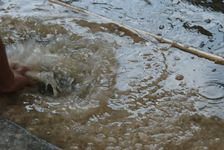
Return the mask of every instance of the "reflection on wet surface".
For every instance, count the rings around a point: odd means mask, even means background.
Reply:
[[[214,11],[219,11],[223,13],[224,13],[224,4],[223,0],[186,0],[188,1],[195,5],[203,6],[203,7],[212,9]]]
[[[36,135],[64,149],[70,150],[79,149],[168,149],[173,150],[178,149],[224,149],[224,135],[224,113],[223,109],[224,105],[224,71],[223,66],[215,64],[207,60],[180,51],[167,44],[158,43],[154,40],[144,40],[151,37],[141,37],[111,23],[85,16],[81,16],[58,6],[50,4],[45,1],[24,1],[20,0],[15,2],[4,1],[3,8],[0,12],[0,32],[7,46],[10,60],[22,63],[32,68],[31,76],[37,80],[38,85],[14,94],[0,96],[0,115],[18,123]],[[222,21],[223,13],[208,11],[184,2],[168,1],[143,1],[135,0],[131,1],[125,0],[121,2],[106,0],[102,2],[78,1],[67,1],[68,3],[82,7],[128,25],[158,34],[188,44],[219,55],[224,56],[223,43],[223,32],[220,28]],[[59,93],[54,95],[53,88]]]
[[[194,30],[195,30],[199,33],[203,34],[207,36],[212,36],[212,33],[208,31],[202,27],[201,26],[193,25],[192,26],[188,23],[186,21],[183,25],[184,28],[191,30],[194,32]]]

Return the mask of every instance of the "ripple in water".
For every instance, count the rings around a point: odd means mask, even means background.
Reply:
[[[199,94],[203,97],[207,99],[214,100],[216,100],[218,104],[218,101],[223,99],[224,97],[224,84],[222,83],[217,82],[219,81],[209,81],[211,82],[207,82],[206,85],[200,87],[199,90]]]

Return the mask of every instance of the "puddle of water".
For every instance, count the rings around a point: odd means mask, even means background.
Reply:
[[[38,136],[66,150],[81,149],[185,149],[224,149],[223,128],[224,108],[223,89],[223,66],[217,65],[205,60],[180,51],[165,44],[147,41],[133,33],[107,22],[100,21],[90,17],[78,15],[57,6],[53,6],[43,1],[36,1],[30,2],[21,0],[16,2],[4,2],[4,6],[11,6],[6,10],[1,10],[1,23],[0,32],[4,40],[8,44],[7,48],[10,59],[28,66],[32,69],[31,75],[41,83],[36,86],[11,95],[0,95],[0,115],[16,122]],[[90,1],[68,1],[72,4],[76,4],[105,15],[134,27],[140,28],[167,36],[171,35],[174,39],[200,47],[201,41],[205,43],[204,47],[209,47],[210,36],[202,34],[197,30],[202,29],[212,33],[213,44],[212,48],[222,47],[220,38],[223,33],[210,30],[213,26],[216,30],[222,22],[221,17],[212,12],[206,12],[202,9],[181,2],[177,5],[175,1],[135,1],[110,2],[105,0],[101,3],[94,2],[91,6]],[[183,27],[184,22],[190,22],[190,27],[198,27],[190,30]],[[212,20],[210,24],[202,22],[209,17]],[[58,90],[58,94],[54,95],[53,89]],[[220,49],[214,53],[223,54]],[[196,35],[199,40],[194,40]],[[156,19],[159,13],[161,17]],[[193,12],[197,14],[192,16]]]
[[[74,1],[72,4],[88,9],[92,12],[97,13],[135,28],[151,32],[155,34],[160,34],[165,37],[202,49],[202,50],[211,52],[223,56],[223,47],[224,49],[223,40],[224,33],[223,30],[223,20],[224,14],[219,12],[209,11],[199,7],[192,5],[185,1],[151,0],[151,5],[144,1],[134,0],[130,2],[129,0],[125,0],[121,2],[116,0],[112,1],[105,0],[104,3],[108,3],[108,6],[97,4],[93,5],[92,1],[85,0],[81,1]],[[191,30],[183,28],[184,24],[189,24],[194,29]],[[211,5],[215,5],[215,3],[220,3],[217,1],[212,2],[208,1],[197,1],[200,2],[211,3]],[[211,38],[211,32],[213,36]],[[197,40],[194,38],[197,37]]]

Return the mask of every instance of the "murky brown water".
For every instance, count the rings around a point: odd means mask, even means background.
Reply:
[[[149,37],[141,37],[131,32],[95,17],[87,16],[74,13],[62,7],[38,0],[31,1],[27,0],[9,1],[3,0],[1,4],[0,15],[0,32],[7,46],[9,56],[11,61],[16,61],[29,66],[36,74],[38,79],[52,87],[41,84],[12,95],[1,95],[0,115],[16,122],[38,136],[66,150],[81,149],[112,149],[181,150],[202,150],[206,149],[213,150],[224,150],[224,110],[224,68],[207,60],[185,53],[166,44],[162,44]],[[67,1],[73,4],[136,28],[152,32],[183,43],[188,44],[209,52],[224,56],[224,14],[209,2],[208,8],[197,1],[162,1],[154,0],[148,1],[144,0],[122,1],[84,1]],[[58,93],[55,97],[51,88],[57,86]]]

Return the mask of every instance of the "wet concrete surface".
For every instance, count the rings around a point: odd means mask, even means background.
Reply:
[[[152,150],[197,149],[222,150],[224,141],[223,123],[224,113],[223,109],[224,105],[224,70],[223,66],[181,51],[145,35],[140,36],[94,16],[88,16],[72,12],[66,8],[43,1],[36,0],[32,1],[24,0],[17,1],[3,1],[3,7],[0,12],[1,20],[0,32],[7,46],[10,60],[17,61],[30,67],[40,74],[39,79],[44,83],[49,83],[46,73],[55,74],[51,79],[59,85],[62,92],[56,98],[47,90],[40,90],[36,88],[29,89],[10,95],[1,95],[0,115],[5,117],[19,124],[34,134],[64,149],[148,149]],[[224,34],[223,30],[224,20],[224,15],[221,10],[215,8],[216,1],[206,1],[155,0],[93,1],[78,1],[71,0],[66,2],[83,8],[135,28],[161,35],[167,38],[195,47],[204,51],[224,56]]]

